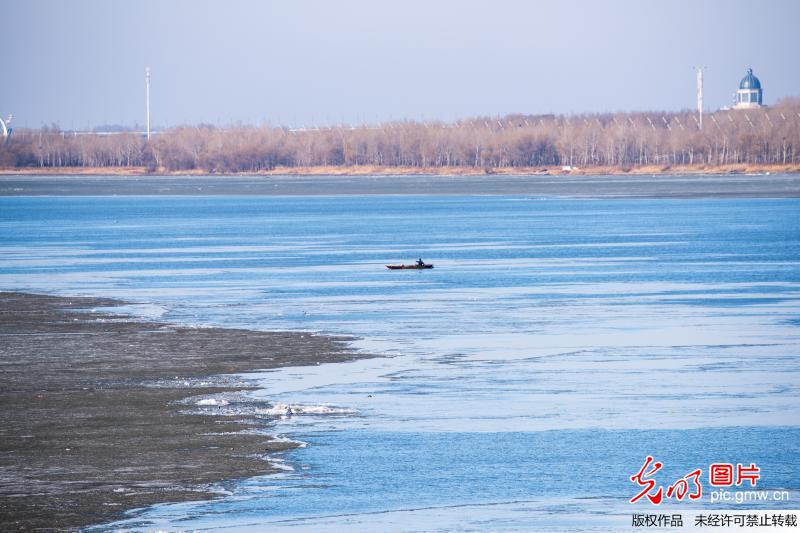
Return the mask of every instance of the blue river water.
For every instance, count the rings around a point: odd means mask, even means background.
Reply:
[[[271,458],[285,473],[221,484],[221,498],[209,502],[159,505],[133,514],[129,520],[97,529],[374,530],[504,530],[591,531],[626,530],[633,512],[672,512],[676,509],[799,509],[800,481],[800,199],[581,200],[493,196],[300,196],[290,197],[0,197],[0,289],[116,297],[136,303],[118,311],[189,324],[323,332],[356,336],[353,347],[381,357],[345,363],[283,369],[245,376],[261,383],[258,392],[197,400],[195,407],[261,415],[267,432],[304,443],[302,448]],[[670,501],[659,507],[627,501],[640,490],[630,480],[650,454],[665,465],[655,477],[664,488],[697,467],[707,476],[710,463],[757,464],[762,473],[756,488],[789,494],[785,499],[743,503],[713,501],[706,477],[700,503]],[[429,271],[388,271],[384,264],[410,262],[420,257],[436,266]]]

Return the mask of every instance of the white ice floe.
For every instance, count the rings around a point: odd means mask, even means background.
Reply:
[[[342,415],[353,414],[357,411],[353,409],[324,404],[274,403],[263,401],[254,401],[239,394],[231,393],[222,395],[190,398],[181,403],[201,408],[200,412],[207,414],[237,416],[249,416],[256,415],[280,418],[285,420],[295,416],[309,416]],[[291,439],[286,438],[287,443]],[[305,443],[297,443],[301,445]]]
[[[196,402],[196,406],[224,406],[229,404],[229,402],[223,399],[213,398],[205,398],[207,399],[202,399]]]
[[[271,442],[282,443],[287,443],[296,445],[299,448],[306,448],[308,445],[308,443],[300,440],[290,438],[283,435],[273,435]]]
[[[164,316],[168,311],[168,309],[160,305],[140,303],[134,303],[132,304],[127,304],[111,306],[100,306],[92,308],[91,311],[97,313],[109,313],[115,315],[131,316],[148,320],[158,319]]]
[[[284,471],[295,471],[294,467],[291,466],[281,459],[278,459],[271,455],[268,460],[269,460],[270,466],[276,469]]]
[[[271,416],[313,415],[344,414],[353,414],[354,410],[346,408],[323,405],[308,405],[281,403],[277,403],[270,407],[266,408],[257,408],[255,411],[256,414]]]

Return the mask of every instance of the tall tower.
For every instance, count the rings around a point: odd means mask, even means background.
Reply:
[[[149,142],[150,138],[150,68],[146,67],[145,71],[146,83],[146,137]]]
[[[703,117],[703,67],[697,67],[697,109],[699,122],[698,123],[700,129],[702,129]]]

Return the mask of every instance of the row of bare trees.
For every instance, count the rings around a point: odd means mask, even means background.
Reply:
[[[465,167],[492,168],[567,165],[581,167],[604,166],[627,167],[651,165],[800,164],[800,99],[788,99],[766,109],[721,111],[705,115],[702,129],[695,113],[630,113],[566,116],[508,116],[501,118],[478,118],[451,123],[433,122],[396,122],[369,126],[298,129],[238,126],[223,128],[208,126],[173,128],[154,136],[149,142],[137,133],[87,134],[59,131],[57,127],[18,131],[0,147],[0,167],[121,167],[144,166],[151,170],[197,170],[222,173],[263,171],[277,167],[359,165],[429,167]]]

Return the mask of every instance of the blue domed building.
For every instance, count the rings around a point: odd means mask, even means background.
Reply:
[[[744,78],[740,81],[739,88],[736,94],[736,101],[733,109],[750,109],[763,107],[763,93],[760,81],[753,73],[751,68],[749,68]]]

